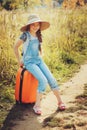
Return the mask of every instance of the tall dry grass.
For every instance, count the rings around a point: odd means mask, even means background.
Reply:
[[[84,8],[71,9],[55,8],[56,9],[49,8],[51,9],[45,8],[38,8],[23,10],[19,10],[7,12],[8,11],[2,11],[0,14],[0,61],[1,59],[0,66],[0,79],[4,79],[4,77],[11,80],[12,78],[14,79],[18,66],[13,50],[13,45],[16,41],[21,33],[19,29],[23,25],[27,23],[27,18],[30,13],[34,13],[39,14],[42,19],[50,22],[50,28],[42,32],[43,40],[42,46],[44,55],[43,57],[46,62],[54,74],[58,79],[59,81],[59,77],[65,77],[63,76],[64,74],[67,78],[67,74],[72,73],[69,67],[72,67],[74,63],[75,65],[80,63],[86,56],[87,44],[87,18],[87,11],[86,7],[82,7]]]
[[[20,34],[21,34],[20,30],[19,30],[22,25],[26,24],[28,16],[31,13],[38,13],[43,20],[46,20],[50,22],[50,28],[42,32],[43,40],[42,46],[43,52],[43,58],[49,67],[56,78],[59,82],[59,83],[65,81],[66,78],[70,78],[71,77],[73,72],[76,71],[76,67],[78,67],[83,61],[87,60],[87,11],[86,7],[82,7],[84,8],[78,8],[75,10],[70,9],[54,8],[56,9],[49,8],[51,9],[45,8],[36,8],[32,10],[30,9],[22,10],[8,11],[10,12],[5,11],[1,11],[0,14],[0,98],[0,105],[1,109],[0,116],[3,118],[0,118],[0,128],[2,125],[4,120],[7,115],[9,108],[11,108],[11,102],[13,105],[14,99],[14,94],[15,78],[18,67],[19,67],[13,51],[13,45],[17,40]],[[20,49],[20,54],[21,52],[21,47]]]

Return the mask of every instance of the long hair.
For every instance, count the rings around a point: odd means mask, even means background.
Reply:
[[[41,30],[39,29],[36,33],[38,39],[40,43],[39,45],[39,49],[41,52],[41,48],[42,38]]]
[[[37,36],[40,43],[42,43],[42,36],[40,28],[36,33]]]

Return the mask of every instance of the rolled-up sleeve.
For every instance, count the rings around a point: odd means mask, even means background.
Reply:
[[[27,34],[25,32],[21,34],[19,38],[25,42],[27,38]]]

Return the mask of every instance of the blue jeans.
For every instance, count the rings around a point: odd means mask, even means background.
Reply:
[[[43,91],[44,93],[47,83],[49,84],[51,89],[53,90],[54,89],[59,89],[58,85],[56,80],[53,76],[46,64],[41,60],[40,63],[37,64],[33,63],[29,63],[25,65],[26,69],[35,76],[38,81],[39,85],[38,83],[38,92],[42,93]]]

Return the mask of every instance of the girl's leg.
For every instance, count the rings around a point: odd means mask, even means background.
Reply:
[[[40,102],[41,100],[42,94],[44,91],[46,87],[47,83],[47,79],[46,78],[40,69],[36,64],[27,64],[29,65],[25,66],[27,70],[33,74],[36,78],[38,81],[38,88],[37,93],[36,100],[35,104],[33,108],[36,114],[41,114],[40,106]]]
[[[58,108],[61,110],[65,110],[65,106],[61,98],[59,91],[56,89],[54,89],[53,92],[57,99],[58,103]]]
[[[62,100],[58,89],[54,89],[52,90],[57,99],[58,103],[58,104],[62,102]]]
[[[37,92],[36,99],[36,101],[35,106],[39,106],[40,107],[41,106],[40,102],[41,104],[42,93]]]
[[[36,101],[34,106],[33,109],[36,114],[41,115],[41,103],[42,93],[37,92]]]
[[[57,82],[55,78],[53,76],[46,64],[42,61],[39,65],[39,67],[47,79],[50,86],[53,92],[56,97],[58,102],[58,107],[59,105],[60,109],[63,109],[61,110],[65,109],[64,105],[61,98],[59,91],[59,87]],[[61,107],[62,106],[64,107]]]

